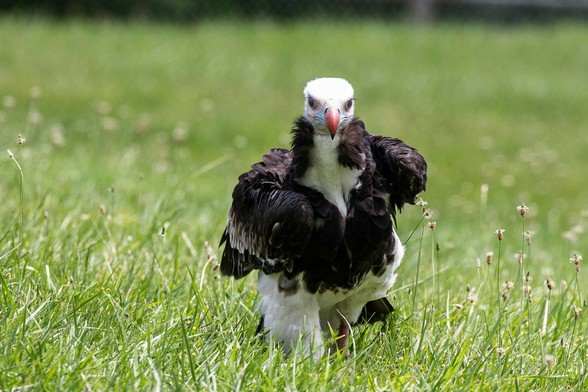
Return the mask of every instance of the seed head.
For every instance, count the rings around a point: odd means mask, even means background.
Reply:
[[[497,347],[496,350],[497,355],[500,357],[504,356],[506,354],[507,350],[507,348]]]
[[[529,209],[524,203],[518,206],[517,205],[517,210],[521,216],[523,218],[528,211]]]
[[[504,286],[506,290],[510,290],[511,289],[514,287],[514,283],[511,281],[505,281]]]
[[[497,229],[495,233],[496,233],[498,240],[501,241],[503,240],[504,236],[505,229]]]
[[[471,304],[472,303],[473,304],[478,302],[478,297],[476,293],[475,292],[475,287],[472,287],[468,284],[466,288],[467,294],[468,294],[467,297]]]
[[[486,253],[486,261],[488,265],[491,265],[493,260],[493,252],[490,251]]]
[[[523,284],[523,296],[525,297],[529,297],[531,292],[531,286],[529,284],[525,284],[524,286]]]
[[[545,356],[545,360],[548,367],[550,368],[554,366],[556,362],[556,359],[554,355],[549,355],[549,354]]]
[[[18,134],[17,141],[18,144],[21,145],[25,143],[26,142],[26,138],[21,134]]]
[[[545,282],[547,288],[551,291],[555,286],[555,285],[552,279],[551,278],[547,278],[547,280]]]
[[[431,230],[434,230],[436,226],[436,222],[434,221],[430,221],[428,225]]]
[[[478,296],[472,292],[468,295],[469,302],[473,304],[478,302]]]
[[[528,246],[530,246],[532,242],[532,232],[528,231],[527,230],[524,234],[524,236]]]
[[[573,304],[573,308],[574,318],[577,319],[578,319],[579,316],[582,309],[574,305]]]
[[[580,270],[580,263],[582,259],[582,257],[581,255],[574,252],[572,257],[569,259],[575,264],[576,272],[578,273]]]
[[[427,206],[428,204],[426,201],[421,198],[419,198],[416,202],[415,204],[418,206],[423,207]]]
[[[14,155],[11,151],[10,149],[7,149],[8,156],[10,159],[14,159]]]
[[[430,219],[433,213],[430,209],[424,208],[422,214],[425,219]]]

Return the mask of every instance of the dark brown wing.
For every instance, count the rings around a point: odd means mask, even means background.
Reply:
[[[383,136],[369,135],[373,158],[376,164],[376,178],[374,182],[374,187],[377,187],[389,194],[391,203],[394,208],[400,210],[405,203],[414,204],[417,195],[426,189],[427,175],[427,165],[425,160],[419,152],[414,148],[406,144],[401,140]]]
[[[307,197],[288,186],[286,175],[292,159],[290,151],[283,149],[273,149],[263,157],[263,161],[253,165],[252,170],[241,175],[233,193],[233,201],[228,215],[227,226],[220,241],[226,245],[221,260],[221,270],[223,274],[240,278],[246,275],[254,269],[260,269],[267,273],[290,270],[294,259],[300,255],[306,246],[313,231],[314,215],[313,209]]]

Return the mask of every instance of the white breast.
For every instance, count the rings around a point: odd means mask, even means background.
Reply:
[[[337,147],[339,143],[339,134],[333,140],[329,137],[319,136],[314,136],[314,147],[310,153],[310,165],[303,177],[298,180],[299,183],[321,192],[327,200],[336,206],[343,217],[347,217],[347,207],[348,197],[351,190],[358,185],[358,180],[363,170],[344,167],[339,164]]]

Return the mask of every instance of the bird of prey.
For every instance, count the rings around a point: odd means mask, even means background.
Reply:
[[[281,341],[286,352],[298,347],[316,358],[346,347],[351,326],[360,322],[382,320],[393,308],[385,296],[396,280],[396,271],[404,256],[404,248],[395,231],[396,214],[405,203],[414,204],[416,196],[426,188],[427,163],[417,150],[398,139],[367,133],[363,122],[354,116],[355,104],[353,87],[345,80],[340,78],[320,78],[309,81],[304,90],[304,114],[294,122],[291,149],[273,148],[249,171],[241,175],[234,189],[226,227],[221,240],[225,244],[220,267],[223,274],[239,279],[257,269],[261,319],[259,327],[271,342]],[[333,345],[327,348],[324,339],[331,336],[335,338]]]

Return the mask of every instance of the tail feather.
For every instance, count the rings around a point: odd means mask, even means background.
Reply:
[[[372,324],[386,319],[387,315],[391,313],[394,309],[391,303],[385,298],[381,298],[376,300],[368,302],[364,307],[356,324],[368,323]]]

